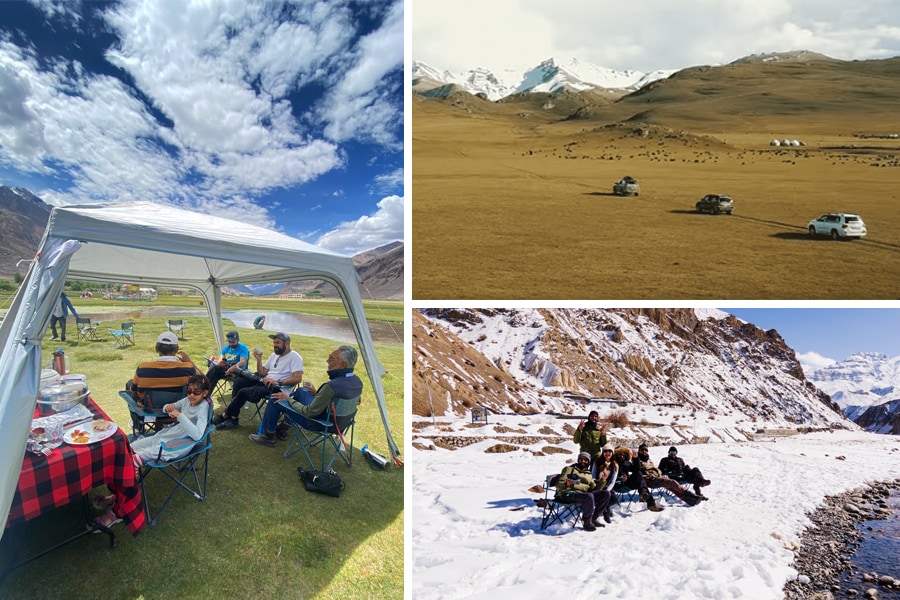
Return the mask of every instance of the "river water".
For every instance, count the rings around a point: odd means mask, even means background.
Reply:
[[[857,590],[861,599],[865,590],[871,588],[879,588],[879,600],[900,600],[900,592],[886,590],[870,582],[864,582],[862,575],[867,572],[874,572],[900,579],[900,509],[900,492],[893,490],[887,501],[891,512],[889,519],[866,521],[856,526],[863,535],[862,543],[851,556],[853,569],[840,577],[840,583],[843,593],[836,593],[834,598],[848,598],[845,591],[849,589]]]
[[[298,313],[270,311],[264,312],[248,310],[223,310],[222,316],[233,321],[236,327],[251,328],[253,320],[262,313],[266,316],[264,329],[271,332],[282,331],[291,335],[299,335],[320,337],[344,343],[355,344],[356,340],[348,318],[331,318]],[[84,314],[94,320],[108,323],[141,317],[172,317],[208,319],[206,309],[201,307],[193,308],[142,305],[134,310],[108,313]],[[375,344],[403,346],[403,324],[377,321],[368,321],[370,333]],[[75,320],[70,318],[70,328]]]

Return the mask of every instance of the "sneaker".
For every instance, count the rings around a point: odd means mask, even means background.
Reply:
[[[711,484],[710,480],[706,479],[703,479],[697,484],[701,487],[705,487]]]
[[[596,530],[597,528],[590,522],[585,522],[583,526],[584,530],[587,531],[591,532]]]
[[[239,420],[230,418],[223,418],[222,420],[216,427],[217,430],[224,430],[233,428],[237,428],[239,425]]]
[[[694,506],[700,503],[701,499],[699,496],[692,493],[685,493],[683,498],[682,498],[685,503],[689,506]]]
[[[212,423],[215,425],[218,425],[222,423],[226,418],[227,417],[223,414],[219,414],[221,415],[214,415],[212,419]]]
[[[592,519],[591,524],[595,527],[593,528],[598,528],[605,527],[605,524],[601,521],[599,516]]]
[[[655,504],[651,505],[648,505],[648,510],[654,512],[660,512],[665,509],[662,508],[664,507],[661,507]]]
[[[611,512],[608,508],[602,514],[603,518],[606,523],[611,523]]]
[[[276,441],[274,436],[270,437],[264,434],[249,434],[249,439],[255,443],[267,446],[272,447],[276,446]]]

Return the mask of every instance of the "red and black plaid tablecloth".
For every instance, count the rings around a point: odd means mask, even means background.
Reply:
[[[49,510],[80,500],[94,488],[104,484],[116,495],[114,510],[133,534],[137,534],[146,524],[141,492],[133,464],[133,452],[126,436],[119,428],[110,438],[87,445],[71,445],[65,442],[46,457],[26,453],[23,462],[15,495],[9,512],[8,525],[13,525],[20,521],[30,520]],[[92,400],[88,400],[87,408],[99,418],[111,420]]]

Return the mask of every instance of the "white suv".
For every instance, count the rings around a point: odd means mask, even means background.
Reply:
[[[822,235],[829,235],[832,239],[849,238],[861,238],[865,236],[867,232],[864,221],[858,215],[843,213],[829,213],[821,216],[819,218],[808,223],[808,231],[811,236]]]

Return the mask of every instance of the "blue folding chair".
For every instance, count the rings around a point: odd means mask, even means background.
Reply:
[[[116,348],[126,348],[129,344],[134,346],[134,333],[133,322],[121,322],[121,328],[117,330],[111,328],[107,328],[110,333],[114,338]]]
[[[211,446],[210,434],[216,428],[212,423],[213,407],[212,402],[208,400],[209,418],[205,431],[197,441],[187,436],[163,442],[157,459],[145,462],[140,469],[139,478],[147,520],[151,526],[155,525],[163,511],[169,504],[177,492],[182,489],[200,501],[205,501],[207,494],[209,453]],[[153,471],[159,471],[175,484],[166,498],[154,515],[150,508],[150,502],[145,485],[146,477]],[[166,460],[161,458],[163,451],[174,451],[185,452],[174,459]]]
[[[283,409],[285,420],[292,428],[294,436],[283,456],[288,457],[299,451],[303,451],[312,469],[317,467],[308,450],[321,445],[321,471],[330,470],[335,460],[339,455],[348,467],[352,466],[352,456],[355,419],[359,404],[359,397],[349,399],[335,399],[320,418],[303,417],[291,408],[287,401],[282,400],[278,401]],[[349,436],[349,448],[346,442]],[[297,449],[291,449],[296,445]]]

